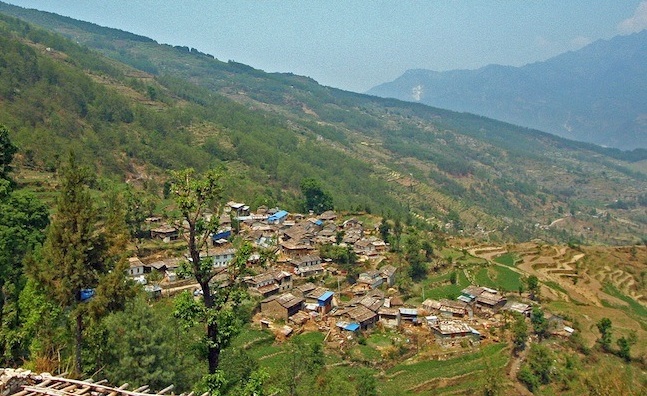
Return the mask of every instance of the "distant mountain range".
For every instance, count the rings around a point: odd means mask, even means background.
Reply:
[[[392,82],[379,85],[369,90],[367,94],[418,102],[432,106],[473,113],[548,132],[571,139],[622,149],[647,148],[647,30],[627,36],[618,36],[609,40],[599,40],[579,50],[565,53],[545,61],[518,67],[491,65],[475,70],[459,70],[440,72],[425,70],[409,70]]]

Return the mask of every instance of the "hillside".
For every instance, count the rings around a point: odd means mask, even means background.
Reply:
[[[369,94],[417,102],[458,111],[466,111],[549,132],[566,138],[629,150],[637,148],[647,148],[647,110],[644,99],[647,95],[647,30],[627,36],[619,36],[609,40],[599,40],[577,51],[565,53],[545,61],[518,67],[491,65],[475,70],[459,70],[440,72],[425,70],[409,70],[394,81],[382,84],[369,90]]]
[[[229,170],[227,184],[231,196],[253,204],[281,205],[299,211],[299,182],[306,177],[317,178],[332,195],[337,209],[364,210],[417,220],[429,225],[493,240],[542,238],[550,240],[620,243],[639,243],[646,235],[646,177],[629,162],[641,159],[640,153],[626,153],[571,141],[481,117],[388,99],[382,99],[323,87],[310,79],[289,74],[268,74],[245,65],[221,61],[193,49],[158,44],[150,39],[50,14],[20,9],[0,3],[0,12],[14,14],[74,39],[83,46],[3,16],[0,123],[7,125],[21,151],[19,165],[39,171],[56,170],[60,154],[73,147],[102,174],[118,180],[141,180],[152,192],[161,190],[166,170],[191,166],[201,170],[225,164]]]

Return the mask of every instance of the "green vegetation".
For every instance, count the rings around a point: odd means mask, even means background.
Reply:
[[[596,325],[601,336],[598,341],[603,350],[610,351],[611,346],[612,332],[612,321],[608,318],[604,318],[597,322]]]
[[[475,279],[479,285],[485,286],[509,292],[514,292],[518,291],[520,286],[523,286],[523,282],[520,274],[507,268],[496,265],[480,269],[476,274]]]
[[[44,229],[49,223],[47,208],[30,193],[13,189],[14,183],[9,172],[15,148],[9,139],[4,126],[0,125],[0,176],[0,239],[0,319],[0,355],[4,365],[16,365],[27,357],[32,335],[36,328],[27,324],[30,319],[28,311],[21,302],[21,296],[28,294],[24,272],[24,262],[31,259],[31,254],[44,240]]]
[[[92,358],[88,363],[91,371],[101,370],[103,375],[113,384],[129,383],[136,387],[147,385],[156,390],[162,389],[173,383],[179,389],[190,389],[206,372],[206,363],[191,351],[197,347],[198,334],[194,331],[184,331],[177,320],[173,316],[173,304],[168,301],[161,301],[152,306],[140,295],[126,305],[125,309],[109,315],[89,334],[88,344],[93,348]]]
[[[324,207],[330,207],[333,196],[335,209],[360,210],[403,218],[411,211],[439,226],[449,223],[452,231],[472,231],[477,224],[499,240],[526,240],[534,237],[564,241],[573,236],[568,230],[535,228],[527,225],[549,221],[559,216],[558,208],[578,209],[595,230],[615,231],[589,234],[592,240],[639,241],[646,232],[615,221],[610,224],[594,215],[596,209],[617,199],[613,191],[634,191],[625,187],[634,184],[639,192],[646,179],[627,169],[624,163],[591,152],[592,147],[479,117],[322,87],[311,79],[288,74],[270,74],[233,62],[222,62],[195,49],[157,44],[150,39],[57,16],[3,5],[0,9],[59,32],[107,56],[154,74],[154,78],[136,78],[129,67],[99,56],[84,47],[10,17],[1,17],[6,37],[1,55],[8,66],[3,94],[8,100],[0,113],[0,122],[9,126],[27,161],[43,169],[55,170],[60,161],[56,155],[72,145],[82,159],[101,158],[99,169],[112,177],[128,174],[135,164],[147,163],[148,173],[162,175],[159,170],[191,167],[201,171],[226,163],[230,171],[222,184],[238,198],[257,205],[280,205],[290,210],[301,210],[300,182],[315,178],[326,196]],[[15,42],[12,36],[35,42],[41,47]],[[622,200],[638,205],[637,196]],[[602,179],[609,191],[596,188]],[[58,53],[66,56],[69,62],[59,62]],[[51,142],[47,145],[33,145],[34,140]],[[53,54],[43,51],[42,46],[52,48]],[[397,237],[392,246],[399,250]],[[622,214],[634,218],[633,211]],[[597,198],[589,199],[594,190]]]
[[[471,284],[462,271],[457,271],[457,283],[453,285],[450,281],[446,284],[434,287],[427,288],[426,287],[424,291],[426,299],[434,299],[436,300],[445,298],[449,298],[453,299],[460,295],[460,291]],[[450,275],[449,272],[447,275],[448,279]]]
[[[305,212],[312,211],[316,214],[320,214],[328,210],[333,210],[333,200],[331,196],[323,190],[319,182],[313,178],[306,178],[300,182],[301,191],[305,198],[304,208]]]
[[[123,218],[107,219],[102,233],[98,225],[99,217],[88,189],[90,181],[89,173],[78,165],[74,156],[70,155],[69,161],[63,169],[60,194],[56,209],[56,215],[49,227],[39,259],[35,260],[28,269],[30,274],[44,289],[44,294],[57,304],[61,311],[66,311],[74,325],[74,360],[73,369],[76,374],[82,373],[82,354],[84,330],[89,318],[102,316],[107,312],[123,308],[126,301],[133,294],[132,287],[126,280],[127,263],[124,254],[125,243],[120,246],[118,236],[124,229],[119,223],[123,224]],[[96,293],[96,298],[91,298]]]
[[[556,282],[552,281],[547,281],[543,283],[545,284],[545,285],[553,289],[561,292],[565,294],[568,294],[568,292],[560,285]]]
[[[232,199],[294,211],[338,209],[364,222],[366,234],[379,235],[391,245],[385,261],[399,268],[396,286],[405,300],[418,304],[425,298],[454,298],[472,282],[510,292],[522,290],[524,283],[515,268],[521,257],[509,252],[495,259],[496,265],[469,254],[467,247],[482,243],[469,238],[484,235],[498,244],[537,237],[547,240],[585,240],[570,230],[549,230],[529,224],[548,224],[567,210],[578,221],[592,224],[591,239],[620,243],[643,241],[645,221],[630,210],[644,205],[645,180],[624,168],[626,164],[603,156],[581,145],[479,117],[325,88],[306,78],[287,74],[268,74],[234,62],[223,63],[194,49],[160,45],[147,38],[24,10],[46,26],[60,28],[113,60],[55,34],[0,14],[0,126],[0,172],[0,356],[6,366],[24,365],[34,370],[89,375],[98,371],[112,382],[149,383],[155,390],[174,382],[177,390],[231,394],[393,395],[407,393],[474,393],[475,384],[494,395],[507,385],[504,372],[510,357],[506,329],[492,329],[483,346],[445,351],[417,334],[375,329],[332,349],[324,332],[295,333],[287,340],[252,328],[248,321],[254,309],[240,282],[247,273],[246,260],[251,251],[247,244],[239,245],[228,289],[209,282],[216,275],[198,253],[217,223],[201,219],[201,213],[217,214],[222,201]],[[124,278],[127,254],[185,254],[186,244],[140,243],[145,217],[163,211],[178,225],[186,220],[191,260],[185,273],[199,282],[203,297],[186,294],[154,302]],[[577,374],[578,357],[568,360],[550,351],[576,348],[548,336],[544,311],[535,309],[529,323],[542,340],[530,346],[518,378],[532,389],[595,389],[597,378]],[[611,310],[604,308],[610,327],[602,327],[605,349],[618,356],[587,349],[580,339],[577,351],[594,355],[586,364],[602,374],[594,359],[623,358],[629,368],[639,365],[633,333],[620,330],[620,338],[611,339]],[[371,263],[358,264],[352,246],[343,246],[340,232],[335,243],[323,246],[319,252],[348,272],[350,281],[361,270],[371,269]],[[630,304],[619,308],[644,323],[647,311],[641,304],[607,283],[603,291]],[[516,353],[526,347],[529,326],[522,317],[512,323],[512,338]],[[599,217],[596,210],[616,199],[617,191],[627,191],[621,203],[605,207],[610,216]],[[525,280],[531,294],[539,300],[539,278],[531,276]],[[80,302],[86,288],[96,293],[88,302]],[[591,331],[601,316],[597,311],[585,330]],[[154,75],[144,74],[112,59],[119,59]],[[261,252],[262,261],[272,261],[273,251]],[[66,161],[68,151],[74,150],[77,162]],[[559,301],[549,305],[560,309],[571,303]],[[558,284],[547,280],[546,285],[566,293]]]
[[[540,386],[550,383],[554,376],[554,364],[555,358],[550,349],[543,345],[539,344],[532,344],[526,361],[521,367],[517,374],[517,378],[528,387],[529,390],[533,393],[538,390]]]
[[[502,255],[495,258],[494,259],[495,262],[505,265],[509,267],[516,267],[516,264],[521,260],[516,254],[512,253],[506,253]]]
[[[203,379],[209,392],[217,392],[226,385],[222,383],[223,372],[219,371],[220,355],[223,349],[227,348],[244,323],[246,316],[241,309],[243,300],[247,297],[247,289],[243,282],[243,277],[250,274],[246,264],[253,250],[250,243],[244,242],[238,247],[234,259],[229,262],[227,270],[227,287],[220,287],[219,283],[212,285],[212,281],[219,271],[210,260],[204,260],[201,254],[209,244],[212,233],[218,232],[218,221],[215,215],[207,222],[203,217],[207,213],[215,214],[219,213],[217,205],[221,198],[220,174],[214,171],[201,175],[196,175],[193,168],[172,173],[171,189],[176,204],[181,214],[181,220],[188,225],[187,243],[190,257],[190,275],[195,278],[202,292],[201,304],[197,302],[188,292],[183,293],[177,300],[176,316],[182,320],[187,327],[199,325],[206,327],[205,346],[209,374]]]
[[[505,350],[506,344],[493,344],[482,348],[480,353],[473,353],[442,361],[424,361],[413,363],[398,364],[386,371],[386,378],[381,380],[379,388],[384,395],[415,394],[415,388],[435,378],[451,378],[468,374],[478,376],[480,372],[486,368],[486,364],[495,369],[500,369],[508,362],[508,355],[501,352]]]
[[[528,335],[528,330],[527,325],[525,319],[522,315],[516,314],[518,315],[514,315],[514,322],[512,326],[513,342],[514,348],[514,352],[518,354],[526,348],[526,346]]]
[[[537,276],[535,275],[531,275],[526,278],[526,285],[527,289],[530,293],[531,298],[537,301],[539,301],[541,297],[540,294],[541,291],[539,281]]]
[[[631,313],[640,317],[643,321],[647,319],[647,308],[630,297],[620,292],[616,287],[609,283],[605,283],[603,286],[603,291],[608,294],[621,300],[627,303]]]

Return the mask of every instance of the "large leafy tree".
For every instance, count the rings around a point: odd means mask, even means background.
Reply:
[[[534,393],[538,389],[540,385],[544,385],[550,383],[553,377],[555,357],[551,350],[543,344],[532,344],[526,360],[521,367],[516,377],[527,386],[530,391]]]
[[[229,345],[232,339],[239,331],[242,325],[238,310],[247,293],[242,281],[243,276],[248,274],[247,261],[252,251],[251,245],[244,243],[238,248],[234,258],[229,264],[226,271],[214,269],[212,262],[203,258],[200,253],[207,250],[211,233],[217,230],[218,222],[219,202],[222,191],[220,184],[221,172],[213,170],[198,176],[192,168],[180,171],[172,172],[171,191],[185,227],[185,236],[188,246],[190,258],[189,269],[191,274],[196,280],[202,292],[202,299],[198,303],[191,295],[185,294],[179,298],[175,314],[188,324],[203,323],[206,327],[205,343],[210,377],[205,380],[209,388],[214,388],[223,382],[219,380],[219,368],[221,351]]]
[[[541,290],[540,288],[540,284],[537,276],[533,275],[530,275],[526,280],[527,288],[531,294],[531,298],[537,301],[539,301],[541,296],[540,295]]]
[[[406,239],[405,252],[405,259],[409,264],[408,275],[415,281],[423,280],[427,274],[427,266],[424,261],[424,257],[421,253],[421,249],[420,240],[417,234],[413,233]]]
[[[512,326],[512,339],[515,353],[518,353],[522,351],[526,348],[526,343],[528,336],[528,328],[525,319],[522,315],[515,315],[515,321]]]
[[[332,197],[328,192],[324,191],[319,181],[313,178],[307,178],[302,180],[300,187],[305,199],[304,207],[306,211],[312,210],[313,212],[318,214],[333,209],[333,201]]]
[[[534,306],[532,309],[531,318],[531,322],[535,333],[539,336],[540,340],[547,337],[549,334],[548,330],[549,326],[549,321],[545,318],[543,310],[539,306]]]
[[[193,346],[192,332],[183,332],[175,319],[169,316],[173,308],[171,304],[161,303],[150,306],[142,294],[129,302],[123,311],[111,313],[102,319],[100,326],[95,326],[87,338],[88,346],[93,349],[92,358],[93,370],[99,370],[111,383],[120,384],[127,382],[136,387],[147,385],[154,391],[158,391],[173,383],[177,392],[189,391],[204,373],[206,364],[200,365],[194,354],[188,353]]]

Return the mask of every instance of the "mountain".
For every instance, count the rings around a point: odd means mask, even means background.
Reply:
[[[647,148],[647,42],[647,30],[630,35],[615,37],[609,40],[599,40],[579,50],[562,54],[548,60],[519,67],[491,65],[475,70],[459,70],[440,72],[425,70],[409,70],[392,82],[382,84],[371,89],[366,93],[373,95],[396,98],[459,111],[469,112],[549,132],[567,138],[622,149]]]
[[[614,243],[636,243],[647,237],[647,176],[639,170],[647,152],[638,150],[629,153],[565,139],[475,115],[439,109],[419,104],[352,93],[318,85],[314,80],[292,74],[268,73],[238,63],[221,61],[198,50],[161,44],[147,38],[56,15],[0,4],[0,122],[10,129],[12,139],[20,148],[17,166],[39,172],[56,171],[62,154],[72,148],[103,177],[140,182],[152,192],[161,193],[167,170],[191,166],[199,170],[226,165],[225,189],[229,198],[246,201],[254,208],[259,205],[279,205],[291,211],[300,211],[300,182],[305,178],[316,178],[332,197],[336,208],[356,213],[371,212],[490,240],[575,240]],[[29,24],[7,15],[12,14],[34,24]]]

